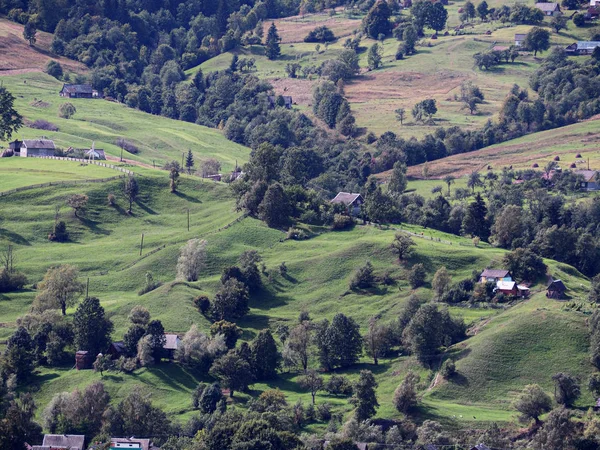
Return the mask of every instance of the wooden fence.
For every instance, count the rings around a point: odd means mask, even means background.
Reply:
[[[63,157],[51,156],[32,156],[32,158],[46,159],[61,160],[78,162],[88,164],[93,164],[99,166],[104,167],[123,172],[129,175],[133,175],[134,172],[124,168],[110,164],[104,163],[100,161],[78,158]]]

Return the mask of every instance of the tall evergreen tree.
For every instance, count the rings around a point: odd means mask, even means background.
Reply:
[[[269,60],[274,60],[280,56],[281,52],[280,44],[279,43],[281,39],[278,34],[276,26],[275,26],[274,21],[269,28],[265,44],[266,46],[266,54]]]
[[[281,358],[274,339],[269,329],[266,329],[259,332],[258,336],[253,340],[251,347],[251,355],[252,367],[256,381],[262,381],[276,378],[277,370],[280,364]]]
[[[487,219],[487,208],[483,199],[479,193],[475,196],[475,201],[468,205],[462,226],[464,233],[476,236],[485,241],[488,241],[490,234],[490,226]]]
[[[0,85],[0,140],[7,141],[12,137],[12,133],[17,131],[23,124],[22,117],[14,108],[14,103],[15,97],[4,87]]]
[[[155,362],[159,362],[163,354],[163,350],[166,340],[163,324],[158,320],[152,320],[148,325],[146,335],[150,336],[150,345]]]
[[[275,183],[270,185],[265,194],[264,198],[259,207],[259,217],[266,222],[268,226],[273,228],[285,226],[289,223],[290,209],[289,201],[283,188],[279,183]]]
[[[188,172],[190,175],[195,164],[194,162],[194,158],[191,149],[189,149],[187,154],[185,162],[185,166]]]
[[[24,327],[19,327],[15,333],[8,339],[6,349],[4,353],[4,370],[11,374],[15,374],[18,382],[22,381],[30,375],[34,367],[34,345],[30,335]]]
[[[94,297],[88,297],[79,305],[73,317],[73,321],[76,349],[88,351],[94,356],[101,352],[105,352],[108,348],[111,341],[110,337],[113,329],[113,324],[105,315],[104,309],[100,304],[99,298]]]
[[[363,22],[363,28],[368,37],[374,39],[378,39],[380,34],[387,35],[390,33],[391,29],[391,21],[390,23],[391,11],[386,1],[378,1],[369,11]]]
[[[357,362],[362,351],[362,338],[359,332],[359,327],[353,319],[348,317],[341,313],[337,313],[334,317],[330,325],[327,321],[322,322],[317,328],[316,341],[319,348],[319,357],[321,364],[325,369],[330,370],[336,367],[347,367]]]
[[[379,405],[377,399],[375,389],[377,388],[378,384],[375,379],[372,372],[368,370],[361,370],[359,379],[354,388],[355,396],[357,401],[355,414],[358,421],[362,422],[375,415],[376,409]]]

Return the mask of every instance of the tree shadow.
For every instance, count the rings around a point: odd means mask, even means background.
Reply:
[[[269,327],[269,316],[258,314],[250,313],[243,318],[238,321],[238,326],[244,329],[249,328],[260,330],[265,329]],[[255,336],[255,334],[250,331],[248,334]],[[243,338],[246,339],[245,335]]]
[[[149,207],[145,205],[139,201],[136,201],[135,204],[144,211],[149,214],[154,215],[158,215],[158,213]]]
[[[468,387],[470,383],[469,382],[469,381],[464,375],[459,372],[455,372],[448,380],[448,382],[462,387]]]
[[[197,387],[198,381],[192,375],[177,364],[160,363],[152,368],[151,370],[162,382],[176,390],[180,390],[184,388],[191,390]]]
[[[252,296],[250,302],[251,306],[256,309],[263,310],[269,310],[273,308],[284,306],[292,299],[287,296],[276,295],[276,294],[266,289],[262,289],[260,292]]]
[[[101,223],[90,219],[84,218],[79,218],[80,222],[89,229],[92,233],[96,234],[105,235],[109,235],[112,233],[111,232],[105,229],[101,228],[97,225]]]
[[[26,239],[22,236],[16,233],[10,231],[6,229],[0,228],[0,237],[4,237],[15,244],[29,246],[31,245],[27,239]]]
[[[105,380],[109,380],[115,382],[121,382],[123,381],[123,377],[119,375],[105,374],[105,375],[101,377],[101,378]]]
[[[127,210],[126,210],[119,205],[115,203],[113,206],[114,209],[121,215],[128,215]]]
[[[190,196],[179,191],[175,192],[175,194],[178,197],[188,201],[188,202],[200,204],[202,203],[202,201],[196,198]]]

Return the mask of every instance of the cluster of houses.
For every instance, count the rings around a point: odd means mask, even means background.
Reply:
[[[101,160],[105,160],[106,156],[103,149],[96,149],[94,143],[90,149],[77,149],[70,147],[64,152],[57,148],[53,140],[42,138],[34,139],[16,140],[9,143],[9,149],[14,156],[27,157],[49,157],[62,155],[77,154],[83,155],[86,159]]]
[[[494,292],[514,297],[525,298],[529,297],[530,289],[526,285],[516,283],[508,270],[500,269],[486,269],[480,274],[479,282],[484,284],[490,282],[495,284]],[[546,290],[546,297],[553,299],[564,299],[567,288],[563,282],[559,279],[555,280],[551,279]]]
[[[28,450],[85,450],[85,435],[68,435],[46,434],[44,436],[42,445],[27,445]],[[154,446],[150,439],[142,439],[131,437],[127,438],[111,438],[109,450],[160,450],[158,447]],[[92,443],[87,448],[91,450],[101,446]],[[101,448],[105,448],[103,443]]]

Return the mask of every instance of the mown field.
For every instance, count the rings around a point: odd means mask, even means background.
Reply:
[[[474,65],[473,54],[483,52],[495,45],[512,45],[515,33],[527,33],[533,26],[504,24],[500,22],[482,22],[478,19],[463,30],[463,34],[455,35],[453,29],[460,23],[458,10],[463,2],[454,2],[447,7],[449,13],[448,26],[449,35],[433,40],[429,31],[418,44],[416,54],[396,62],[395,54],[400,42],[390,37],[383,42],[383,66],[376,71],[367,71],[367,49],[376,42],[370,39],[362,39],[360,58],[362,73],[345,85],[345,92],[359,126],[380,135],[386,131],[393,131],[404,138],[419,137],[435,131],[435,127],[415,122],[409,112],[416,103],[427,98],[434,98],[437,103],[436,126],[459,126],[466,129],[480,128],[487,120],[495,118],[507,93],[515,83],[527,88],[529,76],[539,66],[544,54],[538,56],[525,52],[513,63],[503,64],[491,70],[480,70]],[[248,46],[235,51],[241,57],[255,58],[256,62],[255,76],[268,80],[279,94],[291,95],[298,108],[310,111],[313,87],[319,83],[318,76],[290,79],[284,70],[288,63],[296,62],[304,66],[319,66],[324,60],[336,58],[342,50],[345,39],[360,29],[362,16],[358,15],[349,16],[340,9],[331,17],[329,12],[274,20],[282,39],[282,56],[276,61],[266,59],[263,46]],[[456,98],[460,93],[460,84],[468,80],[479,86],[485,95],[485,101],[472,116]],[[544,24],[551,32],[551,45],[565,45],[588,38],[589,28],[576,28],[570,20],[568,29],[557,34],[549,28],[549,18]],[[327,25],[339,39],[327,46],[321,44],[318,52],[314,43],[303,43],[303,39],[314,27]],[[227,52],[200,65],[203,71],[210,71],[228,69],[233,53]],[[396,119],[394,110],[404,108],[408,114],[402,126]],[[187,74],[193,74],[198,69],[190,69]]]
[[[127,327],[127,315],[133,306],[142,304],[171,332],[183,333],[194,323],[206,331],[210,324],[194,307],[191,299],[200,294],[215,295],[222,268],[234,263],[243,250],[258,249],[271,276],[263,275],[265,288],[251,299],[251,312],[238,323],[244,330],[243,339],[252,339],[260,329],[294,323],[301,311],[308,311],[314,319],[331,318],[340,311],[356,319],[364,332],[370,316],[377,315],[384,321],[394,321],[412,292],[429,300],[431,276],[442,265],[448,268],[455,281],[471,276],[472,270],[499,266],[504,251],[485,245],[475,248],[469,240],[414,226],[405,228],[419,235],[415,257],[401,266],[389,247],[396,230],[359,225],[350,231],[331,232],[321,228],[312,229],[312,238],[304,241],[284,240],[285,232],[268,228],[256,219],[246,218],[223,230],[240,216],[226,186],[183,175],[179,194],[169,194],[167,173],[148,169],[137,175],[141,194],[131,216],[125,214],[126,203],[121,193],[121,182],[114,182],[30,190],[0,198],[0,249],[10,243],[16,247],[16,266],[30,277],[28,287],[24,292],[0,295],[0,339],[6,339],[15,329],[17,317],[26,313],[36,293],[31,284],[39,281],[49,266],[64,262],[80,267],[82,279],[90,278],[90,295],[98,296],[115,324],[114,339],[120,339]],[[551,392],[550,374],[560,370],[585,377],[590,369],[587,362],[587,333],[584,313],[563,309],[564,303],[546,300],[541,283],[534,287],[533,298],[516,306],[452,308],[450,313],[461,316],[477,330],[476,335],[457,345],[459,379],[429,389],[435,373],[422,368],[411,356],[399,355],[375,365],[366,357],[346,374],[354,379],[364,367],[373,371],[378,379],[379,417],[399,417],[392,404],[392,393],[411,367],[421,373],[423,400],[417,418],[434,418],[458,427],[494,421],[505,422],[515,417],[509,402],[523,385],[537,381]],[[114,399],[123,398],[135,384],[143,384],[156,402],[177,420],[184,420],[192,414],[190,395],[200,378],[172,363],[137,370],[133,374],[109,373],[102,378]],[[55,393],[84,386],[101,377],[90,371],[76,371],[70,366],[62,368],[41,368],[32,381],[37,402],[43,407]],[[178,249],[186,240],[196,237],[207,239],[207,262],[198,283],[174,282]],[[90,199],[86,217],[79,219],[64,205],[61,210],[61,219],[66,221],[71,240],[62,244],[48,242],[47,236],[54,219],[55,205],[63,205],[68,194],[86,193]],[[373,263],[377,275],[389,272],[398,283],[359,293],[347,290],[353,271],[368,259]],[[269,384],[255,384],[249,393],[240,395],[236,402],[242,407],[250,397],[271,386],[283,390],[290,404],[301,398],[306,404],[311,396],[296,384],[298,373],[291,371]],[[589,282],[571,268],[548,260],[551,274],[564,280],[574,301],[584,300]],[[417,262],[424,263],[429,276],[426,285],[413,292],[406,281],[405,271]],[[164,285],[143,296],[136,295],[148,271]],[[330,402],[340,413],[352,410],[345,400],[320,393],[317,402]],[[106,199],[111,192],[117,196],[117,207],[108,207]],[[283,261],[288,267],[288,277],[282,277],[277,269]],[[140,234],[144,234],[143,257],[139,257]],[[581,407],[592,404],[586,393],[580,401]],[[187,230],[187,209],[191,218],[191,229]],[[26,160],[34,161],[42,167],[46,160]]]
[[[62,86],[61,82],[43,73],[33,72],[25,74],[1,77],[2,84],[16,97],[16,108],[28,121],[45,120],[59,127],[59,132],[54,132],[24,127],[13,135],[13,139],[32,139],[44,136],[54,140],[58,147],[90,148],[93,142],[96,148],[101,148],[113,157],[120,158],[121,148],[115,144],[117,139],[123,138],[139,147],[139,153],[134,155],[124,151],[124,160],[141,162],[149,166],[161,166],[166,162],[173,159],[181,161],[181,155],[191,149],[198,163],[201,159],[215,158],[221,162],[223,171],[230,171],[235,167],[236,161],[241,165],[248,160],[249,149],[227,140],[220,131],[190,123],[165,118],[144,113],[121,104],[99,99],[68,99],[78,110],[72,119],[63,119],[58,117],[58,109],[66,100],[58,95]]]

